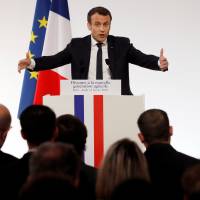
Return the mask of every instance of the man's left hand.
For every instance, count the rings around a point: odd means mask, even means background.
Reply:
[[[159,64],[160,62],[160,70],[163,71],[163,72],[168,70],[168,62],[166,57],[164,57],[163,52],[163,47],[160,51]]]

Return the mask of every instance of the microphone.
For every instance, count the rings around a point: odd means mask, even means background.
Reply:
[[[112,77],[112,72],[110,64],[110,59],[108,58],[106,59],[105,60],[106,65],[107,64],[109,68],[109,72]]]
[[[106,60],[105,58],[105,62],[109,67],[110,69],[110,61],[108,57]]]

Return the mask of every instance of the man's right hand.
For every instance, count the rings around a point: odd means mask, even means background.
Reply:
[[[29,56],[29,52],[26,53],[26,58],[19,61],[18,66],[18,71],[20,74],[21,70],[28,68],[26,67],[28,66],[31,64],[31,60]]]

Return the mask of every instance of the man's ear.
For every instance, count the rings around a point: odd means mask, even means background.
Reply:
[[[144,137],[142,133],[138,133],[138,136],[142,144],[143,142],[144,144],[145,139],[144,141]]]
[[[8,132],[9,129],[4,131],[0,134],[0,149],[2,147],[6,139]]]
[[[21,131],[21,135],[24,140],[28,139],[27,138],[27,137],[25,133]]]
[[[173,134],[173,126],[170,126],[169,129],[169,136],[171,137]]]
[[[87,26],[90,31],[91,31],[91,25],[88,21],[87,23]]]

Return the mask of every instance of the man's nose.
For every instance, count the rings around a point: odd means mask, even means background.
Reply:
[[[100,27],[100,31],[104,31],[105,29],[104,25],[101,25]]]

